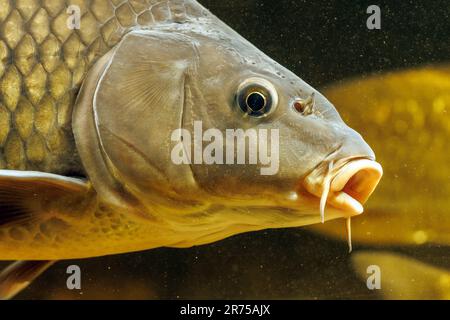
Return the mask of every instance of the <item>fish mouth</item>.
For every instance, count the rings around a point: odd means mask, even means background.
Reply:
[[[345,216],[349,217],[362,214],[364,210],[363,206],[370,196],[374,191],[379,183],[383,174],[382,166],[378,162],[368,159],[355,159],[351,160],[342,160],[328,163],[328,168],[324,169],[323,165],[305,178],[303,184],[307,191],[321,199],[321,209],[322,221],[324,217],[325,203],[335,208],[345,212]]]
[[[379,183],[383,174],[383,170],[380,164],[374,161],[366,159],[360,160],[352,161],[339,170],[335,177],[332,179],[330,187],[330,194],[328,201],[331,206],[347,211],[351,211],[357,214],[361,214],[364,210],[363,206],[374,191]]]

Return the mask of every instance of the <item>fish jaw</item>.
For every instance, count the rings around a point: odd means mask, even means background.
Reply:
[[[328,171],[323,165],[318,167],[303,180],[302,184],[306,191],[324,201],[332,207],[343,212],[343,217],[350,217],[362,214],[364,210],[363,206],[375,190],[380,181],[383,174],[382,166],[378,162],[368,159],[363,159],[358,159],[343,160],[337,161],[335,165],[328,166]]]

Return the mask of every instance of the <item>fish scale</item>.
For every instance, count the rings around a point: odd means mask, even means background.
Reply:
[[[0,169],[23,170],[32,170],[62,174],[82,172],[71,129],[72,110],[77,93],[87,72],[97,60],[112,48],[130,28],[138,26],[150,26],[155,23],[167,20],[184,19],[192,4],[187,1],[131,0],[45,0],[41,1],[19,0],[15,1],[0,0]],[[81,29],[73,30],[67,27],[69,16],[67,10],[71,4],[79,6],[81,15]]]

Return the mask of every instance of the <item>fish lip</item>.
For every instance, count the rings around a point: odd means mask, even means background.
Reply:
[[[331,176],[330,182],[330,191],[327,199],[327,203],[334,208],[344,212],[344,216],[353,216],[362,214],[364,210],[363,206],[370,196],[375,190],[380,181],[383,174],[382,166],[377,162],[369,158],[357,158],[353,158],[343,159],[336,162],[335,172],[330,172]],[[321,198],[325,185],[325,180],[326,172],[319,173],[313,172],[303,180],[303,184],[307,191],[316,197]]]
[[[377,161],[366,159],[357,160],[351,161],[345,165],[339,170],[331,181],[330,188],[330,196],[327,202],[332,206],[340,209],[352,211],[357,214],[361,214],[364,210],[363,206],[367,201],[378,185],[382,177],[383,173],[382,167]]]

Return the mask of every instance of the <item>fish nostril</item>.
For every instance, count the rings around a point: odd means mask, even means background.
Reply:
[[[315,111],[315,94],[314,92],[305,100],[304,100],[300,98],[296,98],[293,103],[292,105],[295,110],[299,113],[305,116],[312,115]]]
[[[300,113],[304,113],[305,109],[305,105],[300,101],[295,101],[293,105],[295,110]]]

